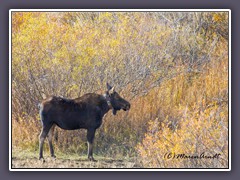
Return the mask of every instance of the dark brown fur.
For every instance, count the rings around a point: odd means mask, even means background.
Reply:
[[[81,97],[74,99],[68,99],[60,97],[53,96],[43,100],[40,106],[40,114],[42,125],[42,130],[39,138],[40,142],[40,146],[39,159],[43,159],[43,144],[46,137],[48,138],[51,156],[55,158],[52,142],[52,138],[55,125],[66,130],[87,129],[88,153],[88,158],[93,161],[93,142],[95,134],[96,129],[100,127],[102,123],[102,118],[111,108],[114,115],[121,109],[125,110],[125,111],[130,109],[130,103],[123,99],[111,86],[107,84],[108,89],[105,95],[101,95],[93,93],[86,94]]]

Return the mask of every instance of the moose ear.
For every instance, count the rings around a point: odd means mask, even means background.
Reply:
[[[113,94],[115,90],[115,88],[113,86],[112,89],[109,90],[109,94]]]
[[[112,86],[110,86],[107,82],[106,86],[107,84],[107,89],[109,92],[112,88]]]

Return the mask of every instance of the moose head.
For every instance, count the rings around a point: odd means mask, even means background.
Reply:
[[[125,111],[129,110],[130,108],[130,103],[124,99],[116,92],[114,87],[113,87],[107,83],[107,87],[106,96],[107,100],[110,105],[111,106],[113,115],[116,115],[117,111],[121,110],[121,109]]]

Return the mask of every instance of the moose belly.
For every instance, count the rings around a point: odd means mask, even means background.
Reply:
[[[58,121],[55,122],[57,126],[63,129],[68,130],[73,130],[78,129],[85,128],[85,124],[81,123],[78,122],[70,119],[64,119],[66,120]]]
[[[98,116],[93,116],[93,113],[90,117],[88,114],[80,113],[82,114],[76,113],[71,113],[69,114],[63,114],[56,119],[54,123],[61,128],[67,130],[74,130],[84,128],[82,129],[94,128],[98,128],[101,124],[101,118]]]

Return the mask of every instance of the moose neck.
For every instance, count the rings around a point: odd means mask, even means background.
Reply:
[[[106,98],[106,95],[102,95],[93,93],[90,93],[86,94],[80,97],[75,99],[74,102],[82,104],[80,103],[83,102],[88,102],[88,104],[90,104],[94,106],[98,106],[101,110],[101,116],[105,116],[103,115],[105,114],[112,108],[109,103],[110,103],[110,97]]]
[[[108,105],[109,109],[112,109],[112,106],[111,101],[109,96],[105,93],[103,96],[105,99]]]
[[[105,115],[110,109],[114,112],[115,111],[111,103],[110,97],[105,93],[106,94],[103,94],[104,99],[105,103],[103,104],[105,104],[103,108],[102,106],[102,109]]]

